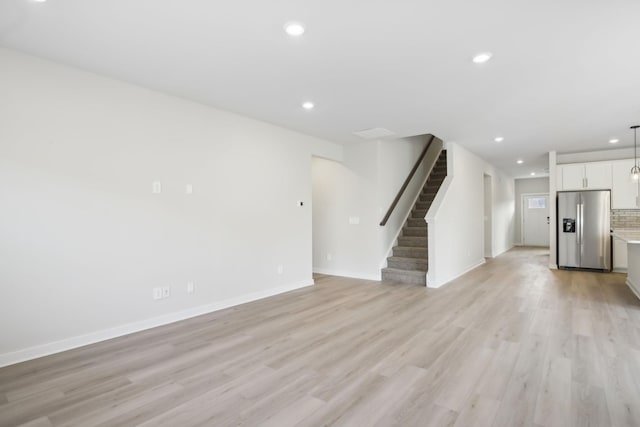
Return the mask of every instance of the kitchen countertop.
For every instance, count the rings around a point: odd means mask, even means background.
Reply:
[[[611,235],[615,238],[622,240],[630,244],[640,244],[640,229],[616,229],[611,232]]]

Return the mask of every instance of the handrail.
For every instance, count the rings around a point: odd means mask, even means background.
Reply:
[[[424,159],[435,137],[434,135],[430,134],[429,136],[430,138],[427,144],[423,150],[409,174],[392,203],[382,221],[381,220],[380,226],[385,226],[393,211],[400,200],[404,192],[409,184],[415,173]]]

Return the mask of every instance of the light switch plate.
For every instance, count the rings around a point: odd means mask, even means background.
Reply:
[[[162,192],[162,188],[161,183],[160,181],[154,181],[152,184],[152,193],[155,194],[159,194]]]

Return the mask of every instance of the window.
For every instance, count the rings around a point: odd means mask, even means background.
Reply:
[[[532,198],[528,198],[528,209],[545,209],[546,207],[546,198],[544,197],[530,197]]]

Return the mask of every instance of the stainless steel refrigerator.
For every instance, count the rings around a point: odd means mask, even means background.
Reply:
[[[610,215],[610,190],[558,192],[557,240],[558,246],[558,268],[568,268],[591,269],[610,271],[612,263],[611,254]]]

